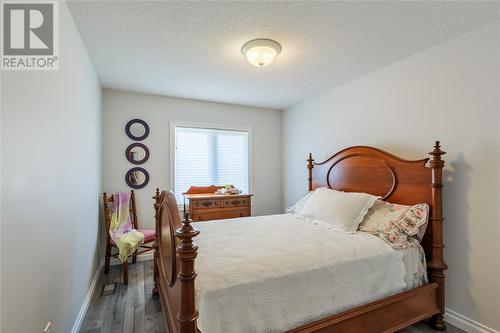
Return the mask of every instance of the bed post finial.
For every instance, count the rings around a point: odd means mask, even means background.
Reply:
[[[312,153],[309,153],[309,156],[307,160],[308,162],[307,169],[308,167],[308,191],[312,191],[313,190],[312,183],[312,170],[314,167],[314,163],[313,165],[314,160],[312,156]]]
[[[155,194],[152,198],[154,201],[154,205],[153,203],[155,213],[154,217],[155,225],[155,239],[153,244],[154,254],[154,258],[153,262],[154,268],[154,277],[153,275],[154,282],[154,286],[152,292],[153,295],[159,295],[158,283],[158,279],[159,275],[157,263],[157,258],[159,258],[158,231],[159,233],[159,218],[158,213],[159,209],[160,193],[159,188],[156,188]]]
[[[435,141],[434,150],[428,154],[432,155],[431,163],[431,167],[439,167],[439,165],[442,169],[444,166],[444,162],[441,158],[442,154],[443,155],[447,153],[441,150],[440,141]]]
[[[443,186],[442,181],[442,172],[445,163],[440,157],[446,153],[441,150],[440,142],[436,140],[433,151],[429,153],[432,157],[430,161],[430,165],[432,172],[432,181],[431,198],[432,208],[431,222],[432,234],[432,248],[430,261],[428,265],[431,281],[436,283],[440,286],[437,290],[437,302],[440,312],[432,317],[431,324],[434,329],[441,330],[445,330],[446,326],[443,319],[445,308],[445,281],[444,270],[448,269],[443,257],[443,226],[442,224],[444,220],[442,212],[442,190]]]
[[[180,262],[180,270],[178,274],[178,277],[181,284],[181,299],[191,301],[182,302],[180,312],[177,317],[180,325],[179,333],[192,333],[197,332],[196,323],[198,316],[198,312],[195,305],[195,284],[196,272],[194,267],[198,246],[193,242],[193,238],[199,234],[199,230],[192,227],[188,212],[184,213],[183,226],[174,233],[181,241],[180,245],[177,246],[177,256]]]

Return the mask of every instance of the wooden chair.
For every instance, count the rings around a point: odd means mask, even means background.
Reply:
[[[136,263],[137,259],[137,255],[153,250],[152,244],[155,240],[155,230],[149,229],[139,228],[135,198],[135,194],[132,189],[131,194],[129,208],[133,226],[135,229],[144,234],[144,243],[132,256],[132,263]],[[109,235],[109,230],[111,219],[111,215],[110,206],[113,202],[113,196],[108,197],[106,191],[103,194],[103,200],[104,214],[106,226],[106,245],[105,260],[104,273],[108,275],[111,257],[118,258],[118,252],[112,255],[112,249],[118,247]],[[124,284],[128,285],[128,260],[123,263],[123,274]]]

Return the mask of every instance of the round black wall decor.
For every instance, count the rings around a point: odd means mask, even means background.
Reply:
[[[133,140],[139,141],[143,140],[148,137],[149,133],[150,130],[148,125],[144,120],[138,119],[131,119],[126,125],[125,131],[126,131],[127,136]]]
[[[145,163],[149,158],[150,154],[149,150],[145,144],[139,143],[136,142],[131,144],[127,147],[126,152],[125,152],[127,160],[132,163],[137,165]]]
[[[130,169],[127,173],[125,177],[125,180],[129,187],[133,188],[134,189],[141,189],[145,187],[148,183],[149,181],[149,173],[143,168],[139,167],[135,167]]]

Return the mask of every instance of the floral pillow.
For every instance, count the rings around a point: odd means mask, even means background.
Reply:
[[[413,206],[409,207],[407,211],[399,217],[399,219],[393,222],[394,225],[405,232],[408,236],[415,236],[421,241],[424,235],[427,225],[428,221],[428,217],[429,207],[427,204],[418,204]]]
[[[379,236],[393,247],[393,248],[398,249],[405,248],[409,247],[409,246],[411,242],[411,237],[408,237],[408,235],[398,228],[393,225],[389,227],[388,227],[385,232],[379,234]]]
[[[363,220],[359,226],[359,230],[362,231],[374,234],[378,234],[382,232],[386,229],[390,222],[399,218],[408,208],[408,206],[389,203],[382,200],[376,200],[374,204],[368,211]]]
[[[378,236],[385,240],[395,248],[404,248],[409,246],[409,237],[414,237],[421,241],[426,229],[428,218],[428,214],[429,208],[427,204],[419,204],[412,206],[394,204],[385,202],[381,200],[377,200],[373,206],[369,211],[360,225],[359,230],[373,234]]]

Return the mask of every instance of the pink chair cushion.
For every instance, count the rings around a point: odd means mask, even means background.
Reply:
[[[136,229],[143,234],[144,234],[144,243],[148,243],[149,242],[154,241],[155,235],[155,230],[150,229],[146,229],[138,228],[140,229]],[[110,240],[111,244],[115,244],[115,243],[111,238]]]
[[[155,236],[155,230],[149,229],[145,229],[139,228],[138,231],[144,234],[145,239],[144,242],[149,242],[154,240]]]

